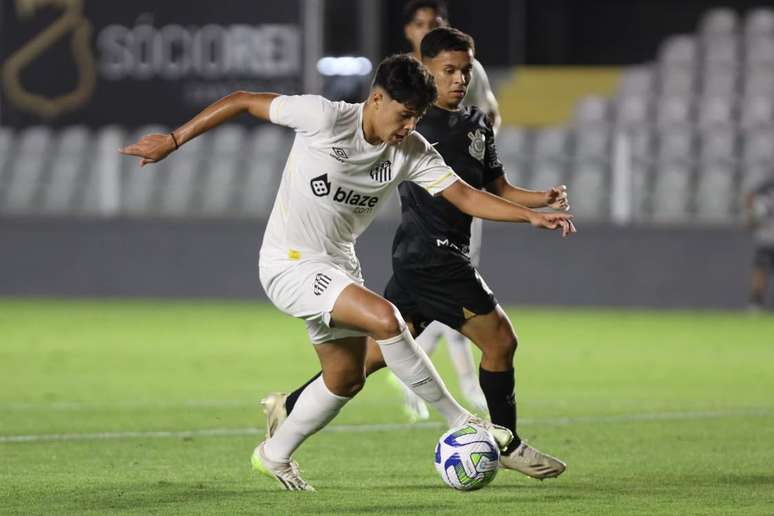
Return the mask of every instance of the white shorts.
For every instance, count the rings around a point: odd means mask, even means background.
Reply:
[[[366,332],[343,328],[331,327],[331,312],[341,292],[350,284],[364,285],[362,277],[348,273],[341,267],[323,259],[312,259],[299,261],[283,260],[261,262],[259,268],[260,281],[268,297],[277,308],[290,315],[305,321],[310,340],[315,344],[352,336],[366,336]]]

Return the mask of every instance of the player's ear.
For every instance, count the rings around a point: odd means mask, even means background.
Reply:
[[[377,110],[380,106],[384,99],[384,93],[381,89],[377,87],[371,91],[370,98],[374,105]]]

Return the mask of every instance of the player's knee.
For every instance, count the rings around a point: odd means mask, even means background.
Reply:
[[[345,389],[346,393],[341,395],[347,397],[353,397],[359,393],[363,388],[365,384],[366,379],[364,373],[363,375],[352,379],[346,384]]]
[[[349,398],[353,397],[361,391],[365,383],[365,373],[357,373],[353,372],[348,374],[340,374],[335,380],[330,383],[334,384],[328,387],[335,395]]]
[[[379,304],[374,313],[374,327],[372,330],[374,338],[378,340],[387,339],[399,335],[406,326],[398,310],[390,303],[386,301]]]
[[[489,344],[485,352],[488,358],[495,361],[505,367],[513,363],[514,356],[518,345],[518,341],[517,337],[508,324],[500,326],[495,336]]]

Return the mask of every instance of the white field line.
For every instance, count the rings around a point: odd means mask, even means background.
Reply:
[[[16,435],[0,436],[0,444],[9,443],[80,441],[123,439],[140,438],[144,439],[163,438],[186,438],[216,436],[230,436],[263,435],[263,429],[249,428],[218,428],[182,431],[149,431],[48,434]],[[521,419],[519,424],[560,426],[589,423],[623,423],[637,421],[671,421],[713,419],[735,417],[768,417],[774,415],[774,410],[766,408],[718,411],[645,413],[603,416],[586,416],[562,418],[545,418]],[[327,427],[324,431],[351,433],[417,429],[440,428],[444,426],[439,422],[379,424],[335,425]]]

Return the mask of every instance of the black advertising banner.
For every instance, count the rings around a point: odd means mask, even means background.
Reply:
[[[210,103],[234,90],[271,91],[295,93],[301,92],[303,71],[302,54],[301,0],[270,2],[255,0],[133,0],[129,2],[109,0],[2,0],[0,9],[0,53],[1,73],[0,124],[10,126],[85,124],[92,127],[113,124],[135,126],[151,123],[175,125],[189,118]]]

